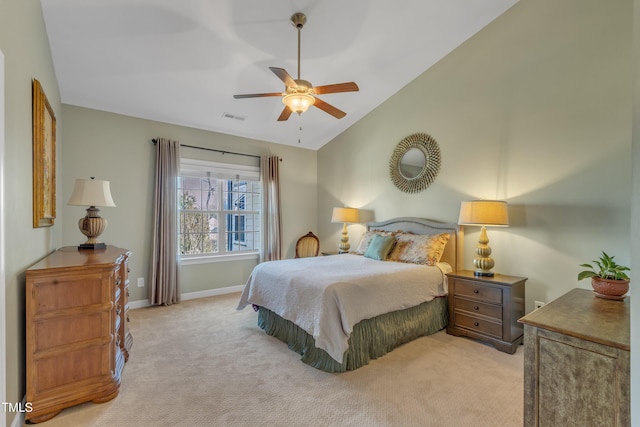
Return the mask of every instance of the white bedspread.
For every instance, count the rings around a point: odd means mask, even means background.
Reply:
[[[441,263],[434,267],[412,264],[374,260],[358,255],[344,254],[337,255],[264,262],[256,266],[246,284],[237,308],[239,311],[250,304],[261,306],[294,323],[314,337],[316,346],[326,351],[332,358],[341,363],[354,325],[360,321],[386,313],[415,306],[447,294],[445,273],[452,271],[448,264]]]

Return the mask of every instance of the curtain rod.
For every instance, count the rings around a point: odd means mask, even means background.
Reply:
[[[203,150],[207,151],[211,151],[218,152],[223,154],[229,154],[250,157],[259,158],[260,160],[261,156],[235,152],[216,149],[210,148],[201,147],[183,144],[180,144],[181,147],[185,147]],[[153,144],[157,144],[157,140],[156,139],[152,139]],[[279,158],[280,161],[282,161],[282,158]]]

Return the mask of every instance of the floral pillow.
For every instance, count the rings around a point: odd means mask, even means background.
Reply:
[[[392,236],[395,234],[391,231],[377,230],[367,230],[363,235],[359,243],[357,248],[350,253],[358,255],[364,255],[371,242],[372,238],[376,235],[388,236]]]
[[[398,233],[396,236],[396,243],[387,259],[391,261],[421,264],[428,265],[434,265],[439,262],[444,252],[445,245],[449,240],[451,236],[447,233],[443,233],[435,235],[420,235],[409,233]]]

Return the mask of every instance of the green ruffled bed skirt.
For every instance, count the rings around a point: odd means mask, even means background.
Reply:
[[[342,372],[356,369],[365,365],[371,360],[382,356],[397,347],[419,337],[432,334],[446,327],[448,322],[447,297],[441,297],[414,307],[384,314],[370,319],[366,319],[356,324],[348,341],[348,347],[341,364],[332,358],[323,350],[315,347],[315,342],[312,336],[295,324],[260,306],[258,313],[258,324],[266,333],[279,339],[287,344],[290,349],[300,354],[303,362],[318,369],[328,372]]]

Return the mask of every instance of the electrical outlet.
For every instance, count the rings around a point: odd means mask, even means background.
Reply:
[[[534,301],[534,308],[537,309],[538,309],[545,305],[547,303],[540,301]]]
[[[143,287],[145,286],[144,281],[144,277],[139,277],[137,280],[137,286],[139,287]]]

